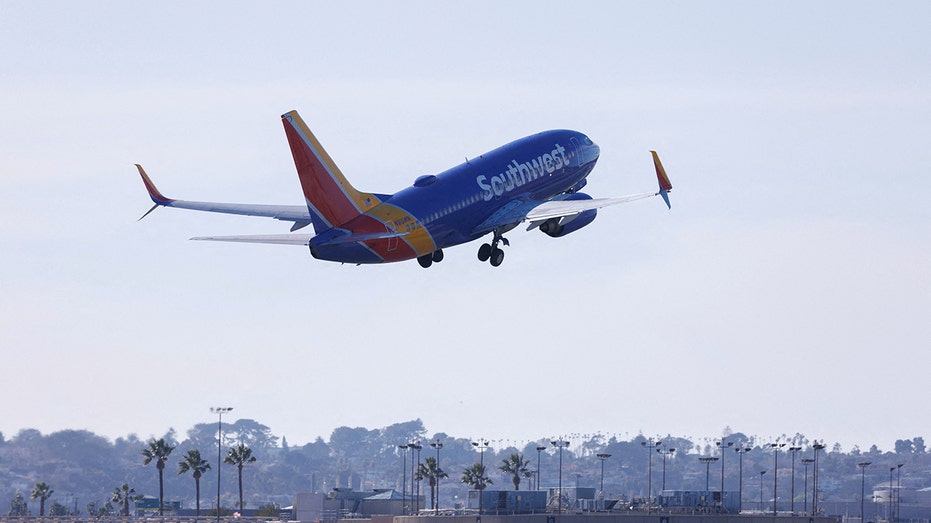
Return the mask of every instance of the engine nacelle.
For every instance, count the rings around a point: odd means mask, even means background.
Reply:
[[[547,220],[538,227],[545,234],[554,238],[564,236],[572,232],[576,231],[589,224],[594,220],[597,214],[597,210],[591,209],[571,217],[553,218]],[[593,199],[589,195],[582,193],[571,193],[564,200],[588,200]]]

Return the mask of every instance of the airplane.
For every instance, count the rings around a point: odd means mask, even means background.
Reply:
[[[306,205],[261,205],[191,201],[168,198],[160,192],[140,164],[135,164],[154,205],[139,221],[160,206],[201,211],[272,218],[293,223],[288,234],[194,237],[199,240],[308,246],[313,258],[341,263],[372,264],[416,259],[424,269],[444,259],[444,249],[491,235],[491,239],[478,248],[478,259],[497,268],[505,258],[501,245],[510,245],[504,234],[527,221],[527,230],[537,229],[553,238],[565,236],[592,223],[599,208],[659,195],[671,209],[668,193],[673,188],[656,152],[651,150],[659,191],[597,200],[581,192],[600,155],[600,148],[584,134],[569,130],[549,130],[522,138],[470,159],[441,173],[418,176],[411,186],[393,194],[368,193],[354,188],[295,110],[281,116],[304,196]],[[294,232],[312,224],[314,233]]]

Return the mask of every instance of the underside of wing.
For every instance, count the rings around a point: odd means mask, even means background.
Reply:
[[[528,212],[524,219],[535,222],[555,218],[576,215],[588,210],[597,209],[613,205],[624,203],[655,196],[655,193],[644,193],[634,195],[612,198],[607,198],[572,200],[552,200],[541,203]]]

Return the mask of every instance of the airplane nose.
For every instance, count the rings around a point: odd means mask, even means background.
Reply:
[[[582,155],[583,163],[596,162],[600,155],[600,147],[589,138],[583,135]]]

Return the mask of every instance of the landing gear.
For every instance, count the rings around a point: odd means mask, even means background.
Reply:
[[[417,260],[421,267],[425,268],[429,268],[433,263],[437,263],[441,262],[444,258],[444,254],[441,249],[429,254],[418,257]]]
[[[497,267],[501,265],[504,259],[504,251],[498,247],[498,243],[501,242],[506,246],[510,246],[508,240],[502,236],[500,232],[496,230],[494,233],[493,239],[490,244],[486,243],[481,245],[478,252],[478,259],[483,262],[489,261],[492,266]]]

